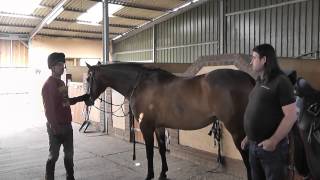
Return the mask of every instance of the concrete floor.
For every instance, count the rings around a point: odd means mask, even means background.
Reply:
[[[144,178],[146,174],[146,165],[147,163],[144,146],[140,144],[137,145],[137,161],[132,161],[132,144],[114,137],[99,133],[78,133],[79,125],[74,124],[74,134],[75,154],[74,158],[75,168],[75,177],[79,180],[140,180]],[[44,179],[45,164],[48,153],[48,137],[44,126],[32,127],[18,133],[0,138],[0,180],[40,180]],[[168,153],[167,155],[169,170],[167,175],[169,179],[185,180],[188,179],[202,180],[207,179],[228,180],[241,179],[237,177],[222,173],[207,173],[211,168],[195,164],[191,162],[173,157]],[[65,179],[65,172],[63,164],[63,152],[61,148],[60,157],[56,166],[56,179],[59,180]],[[154,162],[156,177],[160,174],[161,162],[156,148]]]
[[[137,145],[137,161],[132,161],[132,144],[114,137],[99,133],[78,133],[79,125],[74,124],[74,134],[75,154],[74,158],[75,168],[75,177],[79,180],[117,180],[121,179],[126,180],[144,179],[146,172],[146,165],[147,163],[144,146],[140,144]],[[48,137],[44,126],[32,127],[18,133],[0,138],[0,180],[40,180],[44,179],[45,164],[48,153]],[[180,180],[193,179],[197,180],[204,179],[231,180],[239,178],[223,173],[216,174],[207,172],[210,168],[195,164],[191,162],[173,157],[168,152],[167,156],[169,169],[167,178]],[[63,164],[63,153],[61,148],[60,157],[56,166],[56,179],[60,180],[65,179],[65,172]],[[161,161],[156,148],[154,161],[155,171],[155,175],[158,176],[161,168]]]
[[[45,126],[46,119],[43,114],[41,96],[40,98],[41,80],[36,80],[34,85],[35,89],[30,94],[0,96],[0,107],[1,111],[0,124],[0,180],[44,180],[45,165],[48,154],[48,138]],[[75,153],[74,157],[75,171],[75,176],[77,180],[141,180],[145,178],[147,170],[147,163],[144,146],[140,144],[137,145],[137,161],[132,161],[132,144],[122,140],[105,134],[97,133],[79,133],[78,130],[81,125],[73,124],[74,130],[74,139]],[[193,180],[235,180],[240,178],[221,172],[220,168],[217,173],[209,173],[208,171],[214,168],[196,164],[192,162],[174,157],[167,152],[167,157],[169,169],[167,174],[169,179],[182,180],[192,179]],[[63,152],[61,147],[59,160],[56,165],[56,180],[61,180],[65,179],[65,171],[63,163]],[[155,176],[158,177],[161,169],[161,161],[157,149],[155,149],[154,165],[155,169]]]

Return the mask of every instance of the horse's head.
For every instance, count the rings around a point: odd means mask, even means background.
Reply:
[[[87,65],[88,69],[87,86],[87,94],[89,94],[89,99],[85,101],[85,104],[89,106],[94,104],[94,102],[105,89],[101,83],[100,78],[100,69],[99,65],[95,66],[90,66],[88,63]]]

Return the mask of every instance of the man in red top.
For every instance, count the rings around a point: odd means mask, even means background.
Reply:
[[[72,119],[70,105],[76,104],[78,102],[86,100],[89,95],[83,95],[78,97],[72,98],[68,98],[68,92],[67,88],[64,83],[61,79],[61,75],[63,74],[65,65],[65,57],[64,53],[58,53],[54,52],[48,56],[48,68],[52,70],[52,74],[47,80],[43,86],[42,91],[43,102],[45,113],[47,120],[47,130],[49,138],[49,156],[46,165],[46,172],[45,176],[46,180],[54,180],[54,176],[55,164],[58,159],[61,143],[64,148],[64,163],[66,170],[66,180],[74,180],[73,159],[74,150],[73,145],[73,131],[71,123]]]

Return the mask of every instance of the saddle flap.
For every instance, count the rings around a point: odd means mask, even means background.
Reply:
[[[319,102],[318,104],[317,102],[312,104],[307,108],[307,112],[312,115],[316,117],[319,115],[320,111],[320,107]]]

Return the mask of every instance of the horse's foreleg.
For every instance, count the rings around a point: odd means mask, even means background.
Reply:
[[[151,180],[153,177],[154,179],[153,159],[153,155],[154,141],[153,132],[154,134],[154,128],[150,127],[143,123],[141,123],[140,126],[141,131],[143,135],[145,141],[146,151],[147,158],[148,164],[148,173],[146,179],[147,180]]]
[[[165,133],[165,128],[157,128],[156,131],[156,135],[158,143],[159,148],[159,152],[161,156],[162,164],[162,171],[161,171],[159,179],[166,179],[167,176],[166,173],[168,170],[168,168],[166,158],[166,150]]]

